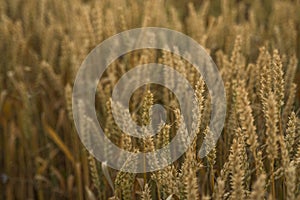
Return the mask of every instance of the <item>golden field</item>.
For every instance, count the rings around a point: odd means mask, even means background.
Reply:
[[[300,0],[212,0],[186,1],[164,0],[145,1],[139,0],[63,0],[0,0],[0,50],[1,54],[0,69],[0,199],[140,199],[186,199],[190,200],[203,199],[287,199],[292,200],[300,199],[300,131],[299,127],[300,77],[298,61],[300,57]],[[121,132],[115,123],[111,113],[110,98],[113,87],[125,72],[139,64],[159,62],[170,66],[182,74],[194,88],[201,113],[197,118],[199,123],[197,137],[184,155],[167,167],[159,171],[137,174],[115,170],[96,160],[85,148],[79,138],[73,122],[72,105],[72,87],[79,67],[90,51],[107,38],[123,31],[141,27],[164,27],[184,33],[191,37],[204,47],[218,67],[226,88],[227,110],[224,128],[216,146],[201,160],[197,154],[203,140],[209,131],[210,110],[210,97],[204,81],[191,65],[182,58],[166,51],[144,50],[135,51],[112,63],[99,83],[96,98],[96,108],[99,121],[103,126],[107,137],[120,147],[129,151],[140,151],[149,152],[168,144],[172,139],[182,121],[178,103],[171,92],[165,88],[150,84],[138,89],[131,98],[130,109],[132,117],[138,124],[145,125],[150,123],[149,108],[156,103],[162,103],[167,111],[167,123],[155,137],[149,137],[139,140]]]

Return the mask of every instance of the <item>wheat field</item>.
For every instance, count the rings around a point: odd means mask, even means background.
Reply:
[[[268,199],[282,199],[293,200],[300,199],[300,124],[299,116],[300,94],[300,70],[298,62],[300,55],[300,0],[211,0],[184,1],[166,0],[143,1],[139,0],[63,0],[0,0],[0,50],[1,54],[0,69],[0,199],[80,199],[99,200],[110,199],[185,199],[189,200],[206,199],[247,199],[251,200]],[[204,139],[210,142],[208,126],[211,114],[210,95],[201,75],[183,58],[167,51],[148,49],[138,50],[125,55],[111,64],[99,82],[95,99],[98,119],[109,139],[121,148],[133,152],[150,152],[169,144],[182,123],[181,110],[173,93],[159,85],[148,84],[135,91],[131,98],[129,107],[132,119],[138,124],[147,125],[151,121],[149,113],[151,106],[157,103],[163,104],[167,111],[166,123],[156,136],[151,136],[140,139],[124,134],[117,126],[112,115],[110,98],[114,86],[122,75],[139,64],[144,64],[153,62],[166,64],[182,74],[194,88],[200,114],[197,118],[197,136],[184,155],[168,166],[161,170],[136,174],[113,169],[94,158],[84,146],[78,136],[74,123],[72,107],[72,90],[77,71],[83,61],[90,51],[107,38],[123,31],[142,27],[164,27],[184,33],[202,45],[217,65],[225,86],[227,110],[224,128],[218,141],[205,158],[199,158],[198,152]],[[180,89],[181,83],[171,79],[174,85]],[[116,156],[107,151],[107,156]],[[141,74],[137,79],[141,79],[145,76]]]

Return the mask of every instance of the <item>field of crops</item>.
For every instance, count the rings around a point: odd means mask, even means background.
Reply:
[[[300,57],[300,0],[195,0],[191,1],[157,0],[0,0],[0,199],[87,199],[91,200],[122,199],[185,199],[189,200],[206,199],[247,199],[251,200],[270,199],[280,199],[295,200],[300,199],[300,89],[300,69],[298,61]],[[186,34],[202,45],[216,64],[223,81],[226,94],[226,118],[222,132],[215,146],[210,137],[211,97],[204,79],[192,65],[181,56],[164,50],[148,49],[136,50],[124,55],[110,64],[98,83],[95,99],[95,106],[98,120],[106,135],[116,146],[130,152],[152,152],[169,144],[185,123],[177,98],[168,88],[155,84],[147,84],[135,90],[130,99],[129,106],[130,116],[124,114],[120,116],[125,125],[129,117],[140,126],[150,125],[153,104],[160,104],[166,109],[166,122],[155,136],[147,135],[139,139],[123,132],[113,119],[111,98],[113,89],[122,75],[140,64],[158,63],[170,66],[184,77],[193,88],[199,113],[189,113],[198,133],[185,153],[165,168],[153,172],[135,173],[114,169],[105,162],[98,161],[83,145],[75,125],[72,107],[72,91],[77,72],[89,52],[106,39],[120,32],[140,27],[163,27]],[[92,133],[84,120],[79,127],[88,143]],[[179,91],[185,92],[181,82],[175,79],[165,78],[165,82],[172,84]],[[199,157],[199,151],[204,140],[211,149],[205,157]],[[105,156],[121,159],[101,145],[105,152]],[[142,80],[148,75],[146,71],[135,77],[136,81]],[[89,121],[89,117],[79,109],[80,116]],[[117,103],[120,114],[125,109]],[[160,160],[150,160],[144,162],[160,162]]]

